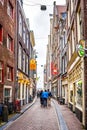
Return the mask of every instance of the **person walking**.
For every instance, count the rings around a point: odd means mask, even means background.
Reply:
[[[40,93],[40,102],[42,108],[43,105],[43,90],[41,90]]]
[[[47,107],[47,105],[48,93],[46,89],[42,94],[43,100],[43,106],[46,107]]]
[[[47,105],[50,106],[51,106],[51,99],[52,95],[51,90],[50,92],[48,88],[48,96]]]

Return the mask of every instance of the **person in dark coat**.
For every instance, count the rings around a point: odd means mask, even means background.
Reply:
[[[43,97],[42,93],[43,95],[43,90],[41,90],[40,95],[40,100],[41,108],[43,105]]]

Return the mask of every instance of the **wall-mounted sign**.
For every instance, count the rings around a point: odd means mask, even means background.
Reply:
[[[31,59],[30,62],[30,70],[36,70],[36,60],[35,59]]]
[[[76,45],[76,49],[79,56],[82,57],[85,55],[85,51],[84,46],[85,42],[82,38],[79,42],[80,43]]]

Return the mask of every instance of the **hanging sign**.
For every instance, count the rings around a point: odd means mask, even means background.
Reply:
[[[32,59],[30,61],[30,70],[36,70],[36,60]]]

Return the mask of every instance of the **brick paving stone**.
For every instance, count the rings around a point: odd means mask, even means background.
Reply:
[[[58,106],[60,110],[60,112],[61,112],[66,123],[69,130],[83,130],[82,124],[78,119],[74,113],[69,109],[67,105],[62,105],[58,104]]]
[[[36,103],[31,107],[21,116],[6,128],[4,129],[7,130],[59,130],[58,127],[58,121],[56,112],[54,106],[53,102],[52,105],[52,106],[48,108],[41,108],[40,103],[38,98],[36,102]]]

